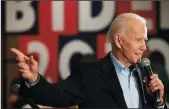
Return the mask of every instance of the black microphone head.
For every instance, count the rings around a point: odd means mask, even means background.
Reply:
[[[150,66],[150,60],[147,58],[142,58],[141,61],[140,65],[143,67],[146,66]]]
[[[12,88],[12,89],[14,93],[19,93],[20,85],[21,84],[14,84]]]

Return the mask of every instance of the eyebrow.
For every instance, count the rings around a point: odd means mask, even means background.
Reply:
[[[134,39],[143,39],[143,38],[134,37],[136,38]],[[146,38],[144,38],[145,41],[149,40],[148,39],[148,37]]]

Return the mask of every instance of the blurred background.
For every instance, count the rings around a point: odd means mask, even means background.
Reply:
[[[1,54],[3,63],[2,66],[2,103],[3,108],[18,107],[23,107],[26,103],[19,99],[12,90],[12,85],[16,83],[18,79],[19,75],[17,70],[17,65],[15,59],[15,55],[10,52],[10,48],[13,47],[18,49],[28,55],[34,55],[35,59],[39,62],[39,73],[45,77],[51,84],[60,80],[64,80],[69,75],[73,67],[72,64],[77,62],[81,60],[91,60],[98,59],[103,57],[110,51],[111,47],[110,45],[106,43],[106,35],[111,22],[118,15],[122,13],[130,12],[139,14],[147,20],[148,34],[149,39],[147,42],[148,51],[146,52],[144,56],[149,58],[152,62],[157,64],[151,64],[155,67],[153,69],[158,73],[165,86],[166,96],[166,100],[169,101],[169,92],[168,88],[169,78],[169,1],[122,1],[65,1],[3,1],[1,2],[2,18],[1,26],[2,30],[2,50]]]

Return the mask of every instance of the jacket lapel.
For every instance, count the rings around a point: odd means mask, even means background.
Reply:
[[[143,109],[144,108],[148,107],[145,95],[145,90],[144,89],[145,87],[144,86],[142,74],[138,66],[136,64],[135,66],[136,70],[133,72],[135,73],[133,73],[137,81],[139,91],[142,105]]]
[[[101,59],[102,67],[102,72],[103,70],[102,75],[102,76],[105,82],[108,86],[110,89],[112,93],[112,95],[119,106],[119,107],[123,108],[127,108],[126,102],[125,102],[122,89],[118,78],[114,67],[113,63],[111,62],[110,53],[103,59]]]

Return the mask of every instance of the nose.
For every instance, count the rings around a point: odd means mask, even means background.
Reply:
[[[147,49],[146,44],[146,42],[144,40],[143,43],[141,45],[141,50],[144,51]]]

